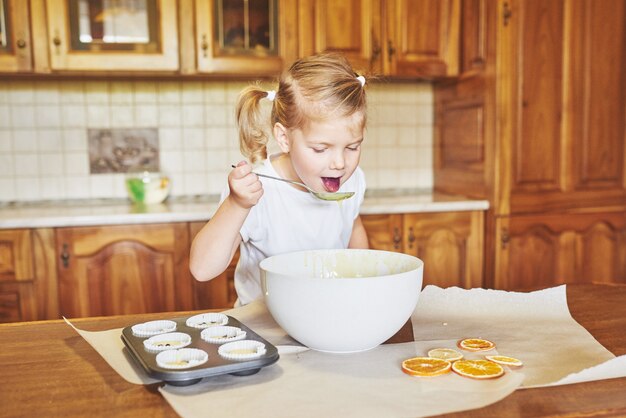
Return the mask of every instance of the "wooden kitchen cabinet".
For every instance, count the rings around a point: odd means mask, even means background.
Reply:
[[[459,51],[460,4],[458,0],[355,0],[340,2],[325,0],[299,0],[299,55],[303,56],[326,51],[342,53],[348,57],[357,72],[371,73],[402,77],[429,79],[456,75],[458,71]]]
[[[193,72],[232,75],[246,75],[258,77],[278,75],[287,64],[297,58],[296,49],[297,42],[296,25],[297,4],[289,0],[238,1],[230,0],[195,0],[193,12],[194,20],[185,25],[181,23],[181,34],[193,41],[195,61],[184,57],[189,51],[190,42],[183,46],[183,62],[187,63],[183,69],[183,73]],[[182,7],[190,2],[181,2]]]
[[[58,318],[58,293],[56,277],[56,268],[54,252],[54,233],[52,229],[26,229],[0,230],[0,322],[30,321],[54,318]]]
[[[239,252],[237,251],[226,271],[217,277],[207,282],[200,282],[194,279],[193,287],[194,289],[194,309],[228,309],[233,307],[237,297],[236,291],[234,285],[234,273],[239,257]],[[207,222],[189,222],[190,240],[190,244],[200,230]],[[209,253],[206,257],[210,257]]]
[[[496,249],[496,270],[495,287],[503,289],[534,289],[568,283],[626,283],[626,215],[623,210],[611,212],[570,214],[566,215],[537,215],[504,217],[496,219],[496,224],[499,244]]]
[[[193,284],[188,265],[189,255],[189,233],[186,222],[165,224],[147,224],[60,228],[56,230],[56,248],[59,259],[58,265],[60,310],[63,315],[70,317],[98,316],[171,311],[193,309]]]
[[[28,2],[23,0],[5,0],[0,2],[0,73],[30,72],[33,68],[32,57],[32,46],[30,26],[30,15]]]
[[[473,39],[473,52],[463,59],[461,78],[440,82],[435,87],[435,122],[434,184],[437,191],[489,199],[491,209],[486,220],[486,285],[502,287],[577,280],[571,275],[551,276],[559,266],[548,265],[548,259],[562,264],[566,253],[571,265],[590,265],[583,252],[565,251],[560,245],[571,236],[583,232],[565,232],[563,236],[550,228],[554,216],[579,220],[582,213],[595,213],[595,225],[615,225],[613,211],[626,211],[626,75],[619,65],[605,64],[626,55],[625,0],[609,0],[602,2],[557,0],[548,2],[525,0],[496,1],[464,0],[462,5],[464,24],[462,33]],[[551,259],[550,252],[543,254],[544,274],[537,274],[528,267],[523,268],[518,261],[538,258],[535,246],[544,246],[551,240],[557,245],[559,257]],[[515,227],[523,216],[533,216],[540,236],[515,235]],[[611,255],[607,253],[607,265],[617,266]],[[510,219],[512,230],[504,225],[504,219]],[[508,250],[502,253],[503,244]]]
[[[368,235],[369,242],[372,249],[403,252],[417,257],[424,261],[424,285],[432,284],[442,287],[457,286],[465,288],[483,287],[483,255],[484,215],[482,211],[468,211],[466,212],[417,213],[376,215],[361,215],[362,220]]]
[[[177,0],[147,0],[143,2],[127,2],[107,3],[85,0],[45,0],[47,15],[46,22],[41,22],[47,26],[47,38],[50,62],[50,66],[53,71],[95,71],[104,72],[117,71],[174,72],[179,70],[178,14]]]
[[[436,110],[435,185],[437,190],[491,200],[496,216],[574,210],[591,207],[622,205],[626,204],[626,122],[626,75],[619,65],[605,65],[626,54],[626,27],[623,23],[626,0],[608,0],[603,2],[558,0],[547,2],[523,0],[478,3],[466,0],[463,5],[483,5],[472,9],[483,17],[473,19],[485,29],[472,31],[485,34],[483,49],[486,60],[483,71],[468,72],[468,77],[437,84],[435,91]]]

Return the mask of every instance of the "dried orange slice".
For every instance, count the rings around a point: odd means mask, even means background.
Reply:
[[[416,357],[407,359],[402,362],[402,371],[407,374],[414,376],[435,376],[447,373],[451,370],[451,364],[449,361],[435,358],[425,357]]]
[[[463,354],[454,349],[444,348],[436,348],[428,351],[428,356],[432,358],[436,358],[446,360],[453,362],[459,360],[463,358]]]
[[[499,364],[508,366],[519,367],[523,365],[523,362],[519,359],[507,356],[497,355],[485,355],[486,359]]]
[[[477,338],[469,338],[458,341],[458,347],[470,351],[483,351],[490,350],[495,348],[495,344],[488,340]]]
[[[452,363],[452,369],[453,371],[462,376],[477,379],[488,379],[500,377],[504,374],[504,370],[502,366],[496,363],[486,360],[462,360]]]

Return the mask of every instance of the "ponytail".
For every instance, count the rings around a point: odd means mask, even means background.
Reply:
[[[238,98],[236,106],[236,117],[239,129],[239,135],[240,149],[241,153],[253,163],[267,158],[267,150],[268,136],[266,132],[262,127],[266,125],[266,121],[262,120],[263,116],[260,107],[260,101],[268,96],[268,93],[257,85],[252,85],[243,89]]]

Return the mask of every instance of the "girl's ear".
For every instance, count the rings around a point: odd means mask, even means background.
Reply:
[[[283,153],[288,153],[290,149],[290,145],[287,130],[283,125],[279,123],[275,123],[273,129],[273,133],[276,140],[280,148]]]

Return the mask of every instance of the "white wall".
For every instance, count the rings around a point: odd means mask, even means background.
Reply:
[[[126,196],[123,174],[90,174],[86,128],[158,127],[161,170],[172,177],[172,196],[215,195],[221,193],[231,163],[241,159],[234,122],[234,101],[244,82],[188,81],[24,81],[0,80],[0,202],[97,198],[122,198]],[[432,189],[433,98],[431,86],[425,83],[395,84],[378,83],[368,87],[369,101],[368,130],[364,144],[361,167],[365,170],[369,189],[409,188]]]

